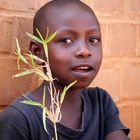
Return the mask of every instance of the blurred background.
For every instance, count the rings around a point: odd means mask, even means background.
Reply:
[[[90,86],[98,86],[103,88],[107,90],[110,94],[116,103],[120,111],[120,116],[123,121],[131,130],[130,136],[132,140],[139,140],[140,138],[140,75],[140,0],[82,0],[87,4],[94,10],[98,18],[101,25],[102,34],[103,42],[103,60],[101,68],[99,74]],[[39,84],[39,80],[33,76],[28,76],[20,78],[12,78],[12,76],[18,72],[17,69],[16,59],[14,54],[16,47],[15,41],[15,37],[19,38],[19,42],[23,52],[27,52],[29,44],[29,39],[26,35],[26,32],[32,32],[32,20],[35,13],[37,9],[48,1],[46,0],[0,0],[0,112],[13,100],[18,96],[22,94],[35,88]]]

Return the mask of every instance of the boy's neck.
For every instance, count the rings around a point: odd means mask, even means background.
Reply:
[[[64,104],[69,104],[73,105],[78,103],[81,99],[81,90],[79,89],[72,89],[72,88],[68,90],[65,97],[64,102]],[[50,105],[50,94],[48,90],[48,88],[49,84],[47,82],[43,82],[39,88],[38,88],[34,91],[32,93],[38,102],[42,103],[44,88],[45,86],[46,88],[46,100],[48,104],[46,105]],[[61,91],[64,89],[59,87],[55,90],[60,90],[60,94],[61,92]]]
[[[76,129],[80,127],[81,123],[82,109],[81,92],[81,90],[77,90],[69,89],[66,95],[63,103],[61,107],[61,111],[62,115],[61,123],[69,127],[74,128]],[[43,95],[44,86],[48,87],[47,86],[49,85],[45,82],[43,82],[41,86],[39,88],[32,92],[33,95],[38,102],[42,103]],[[50,94],[47,90],[46,93],[46,106],[49,108],[51,104],[50,98]]]

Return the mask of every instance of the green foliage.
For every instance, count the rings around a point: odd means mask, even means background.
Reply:
[[[15,77],[19,77],[27,75],[33,73],[33,71],[31,70],[28,70],[24,71],[13,76]]]
[[[49,31],[47,27],[47,32],[45,40],[37,28],[36,30],[37,32],[39,37],[37,37],[29,33],[26,34],[32,39],[36,41],[41,44],[44,50],[46,58],[46,61],[34,55],[30,52],[28,53],[30,54],[22,54],[20,49],[18,40],[16,38],[16,42],[17,48],[15,53],[17,56],[17,65],[19,70],[20,68],[20,61],[21,61],[26,64],[29,68],[13,76],[14,77],[19,77],[31,74],[34,74],[40,78],[41,80],[46,81],[50,84],[49,85],[47,88],[49,91],[51,99],[51,103],[50,108],[47,108],[45,105],[47,101],[46,102],[46,87],[44,87],[42,103],[36,102],[31,100],[27,97],[25,95],[26,100],[22,101],[21,102],[28,105],[36,106],[42,108],[42,113],[43,125],[45,130],[49,135],[46,125],[46,118],[47,118],[54,124],[55,138],[57,140],[58,140],[56,124],[58,122],[61,120],[61,107],[65,97],[67,91],[77,82],[75,81],[71,83],[67,86],[65,86],[61,94],[58,90],[57,92],[54,83],[54,81],[57,77],[54,79],[52,76],[51,70],[49,64],[48,52],[48,48],[47,44],[56,36],[57,32],[54,33],[48,37],[48,35]],[[35,62],[36,61],[40,62],[44,64],[43,66],[37,66]],[[43,68],[46,68],[47,72],[45,73],[44,74]],[[52,139],[53,140],[54,140],[53,136]]]
[[[24,62],[25,64],[29,64],[25,57],[21,54],[21,49],[20,51],[19,43],[16,37],[16,44],[17,48],[15,53],[18,57],[17,63],[18,67],[19,70],[20,68],[19,64],[20,60]]]
[[[75,81],[69,84],[69,85],[64,87],[62,94],[61,92],[60,103],[62,104],[64,100],[66,93],[70,87],[71,87],[78,81]]]
[[[20,102],[22,102],[22,103],[30,105],[37,106],[43,108],[42,104],[39,103],[31,100],[25,100]]]

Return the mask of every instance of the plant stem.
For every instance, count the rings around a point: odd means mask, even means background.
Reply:
[[[54,127],[55,135],[55,139],[58,140],[57,130],[56,125],[56,123],[54,123]]]

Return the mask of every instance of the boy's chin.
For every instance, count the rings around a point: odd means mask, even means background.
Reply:
[[[76,83],[75,88],[80,89],[86,88],[92,83],[90,82],[88,83]]]
[[[60,88],[64,88],[62,87],[67,86],[71,83],[75,81],[78,81],[70,88],[75,89],[80,89],[87,88],[92,82],[94,78],[89,78],[91,79],[73,79],[72,81],[72,79],[68,81],[67,79],[67,81],[63,79],[64,80],[55,80],[54,82],[55,86],[59,89]]]

